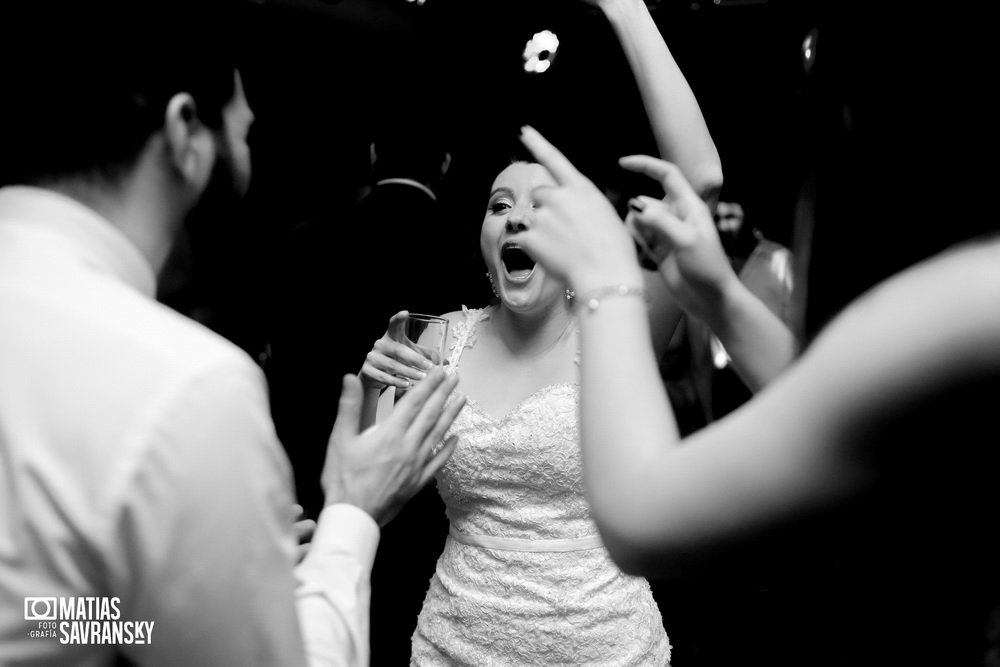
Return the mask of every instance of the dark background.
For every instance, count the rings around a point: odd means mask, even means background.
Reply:
[[[488,295],[485,279],[463,272],[478,269],[478,235],[485,198],[493,177],[507,162],[521,124],[537,127],[598,183],[615,183],[620,174],[614,162],[620,154],[656,151],[628,66],[604,17],[579,0],[511,1],[430,0],[422,7],[400,0],[275,0],[236,4],[244,46],[242,72],[247,95],[257,117],[250,139],[254,160],[254,179],[239,226],[224,238],[234,245],[214,277],[228,293],[217,325],[249,350],[261,349],[268,337],[269,308],[280,269],[277,250],[301,222],[322,218],[333,224],[346,216],[367,176],[368,144],[381,123],[408,124],[416,132],[438,132],[454,159],[441,195],[448,213],[434,234],[451,266],[433,276],[435,288],[482,300]],[[753,224],[786,243],[790,234],[798,161],[794,124],[802,79],[799,49],[811,17],[797,2],[692,4],[662,1],[652,12],[698,97],[722,157],[726,178],[724,198],[743,203]],[[542,75],[528,75],[521,69],[521,52],[534,31],[552,29],[562,40],[553,68]],[[375,248],[344,248],[345,253],[330,260],[361,271],[354,289],[364,289],[363,275],[387,271],[387,259]],[[372,327],[373,341],[385,322],[369,322],[358,312],[357,325]]]
[[[331,346],[337,337],[375,342],[391,313],[408,306],[393,299],[395,285],[421,283],[440,300],[439,312],[484,305],[490,294],[478,248],[478,236],[489,185],[515,149],[518,127],[530,122],[596,181],[635,194],[646,186],[617,172],[617,156],[656,151],[632,76],[607,22],[596,10],[577,0],[428,0],[424,7],[401,0],[247,0],[235,3],[233,28],[243,43],[242,76],[257,121],[251,135],[255,177],[242,211],[195,247],[191,289],[183,307],[247,350],[268,372],[276,427],[294,465],[299,499],[313,516],[322,505],[318,479],[342,373],[358,371],[371,344],[339,349],[334,367],[311,366],[295,344],[305,336],[292,313],[304,288],[293,251],[296,232],[305,223],[327,225],[335,242],[327,248],[332,301],[325,305]],[[653,16],[697,96],[720,153],[726,178],[722,199],[743,204],[749,226],[786,245],[795,245],[796,213],[816,205],[815,190],[800,190],[809,175],[819,176],[828,223],[818,234],[811,269],[829,280],[811,280],[809,331],[872,282],[943,242],[941,228],[927,235],[905,208],[918,206],[919,179],[964,161],[966,151],[950,152],[924,135],[962,117],[951,103],[971,62],[952,48],[957,38],[933,11],[911,8],[886,22],[864,3],[828,3],[771,1],[664,2],[652,4]],[[828,636],[800,611],[834,595],[829,537],[817,530],[796,535],[724,580],[652,583],[675,649],[674,667],[723,664],[812,664]],[[386,123],[441,136],[454,161],[440,193],[443,214],[425,233],[434,253],[400,246],[392,229],[408,221],[387,221],[384,233],[362,234],[350,227],[358,189],[368,181],[368,143]],[[409,656],[409,638],[448,526],[433,485],[415,498],[384,531],[372,577],[372,665],[405,665]],[[551,29],[562,41],[552,69],[539,76],[524,73],[520,54],[533,33]],[[863,121],[890,101],[876,126],[906,128],[885,138],[866,136]],[[801,57],[802,40],[819,25],[816,62],[808,74]],[[929,76],[934,84],[900,88],[913,98],[899,98],[892,86]],[[828,618],[853,613],[846,604],[827,608]],[[933,59],[912,58],[913,49],[926,47]],[[907,21],[920,13],[919,31]]]

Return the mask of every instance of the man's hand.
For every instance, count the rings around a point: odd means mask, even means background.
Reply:
[[[316,522],[306,516],[304,509],[299,503],[292,506],[293,522],[293,531],[298,542],[296,563],[301,562],[307,553],[311,544],[311,540],[316,528]]]
[[[458,376],[446,374],[441,367],[434,369],[396,404],[390,416],[382,423],[359,433],[358,428],[362,403],[362,388],[357,376],[345,375],[337,416],[330,439],[321,480],[326,496],[326,504],[345,503],[354,505],[366,511],[382,526],[394,517],[404,503],[428,482],[453,452],[457,438],[451,437],[438,448],[447,430],[465,404],[465,398],[459,395],[445,408],[445,402],[457,384]]]

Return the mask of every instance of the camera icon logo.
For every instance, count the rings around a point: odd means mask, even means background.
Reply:
[[[57,601],[55,597],[24,597],[24,619],[30,621],[44,621],[57,620]]]

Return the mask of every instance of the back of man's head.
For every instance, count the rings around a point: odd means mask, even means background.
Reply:
[[[432,187],[443,178],[449,165],[450,157],[440,144],[421,137],[412,137],[402,140],[382,136],[373,140],[373,163],[372,168],[375,181],[391,178],[408,178]]]
[[[185,91],[193,96],[198,119],[212,130],[222,128],[222,109],[234,94],[235,53],[222,39],[221,20],[230,4],[219,0],[168,0],[57,2],[4,3],[0,11],[0,22],[4,27],[2,58],[5,64],[4,101],[0,106],[0,185],[13,183],[43,185],[68,179],[86,179],[96,183],[115,184],[128,172],[153,133],[163,126],[166,104],[173,95]]]
[[[375,180],[390,178],[408,178],[430,185],[437,183],[445,175],[450,159],[438,120],[433,113],[414,110],[407,100],[410,95],[401,93],[386,103],[387,108],[378,117],[372,134],[373,156],[372,169]]]

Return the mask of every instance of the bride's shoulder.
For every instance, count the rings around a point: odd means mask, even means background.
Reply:
[[[444,313],[441,317],[447,318],[453,326],[458,324],[467,325],[472,325],[489,317],[490,308],[470,308],[464,305],[460,310]]]

